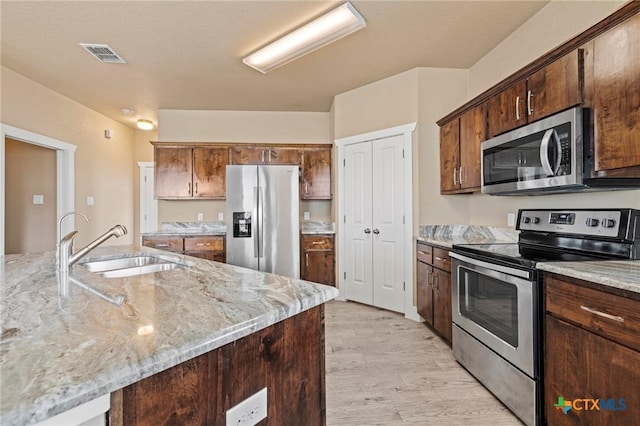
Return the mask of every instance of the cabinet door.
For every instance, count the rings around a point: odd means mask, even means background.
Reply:
[[[481,185],[481,144],[486,138],[486,103],[463,114],[460,118],[460,160],[459,179],[461,188],[479,188]]]
[[[527,81],[523,80],[508,88],[489,99],[487,109],[489,137],[493,137],[499,134],[523,125],[527,123],[526,110],[526,101]]]
[[[304,250],[303,269],[303,279],[317,283],[335,286],[334,255],[333,250]]]
[[[174,198],[187,198],[192,196],[192,148],[170,147],[155,147],[155,196],[159,199],[166,198],[170,199]]]
[[[433,325],[434,329],[440,333],[448,342],[451,342],[452,336],[451,284],[451,275],[444,271],[434,268],[434,285],[433,318],[434,316]]]
[[[322,148],[320,149],[304,149],[303,154],[303,167],[302,192],[302,199],[332,199],[331,186],[331,148]]]
[[[230,149],[230,160],[231,164],[238,165],[253,165],[266,164],[267,160],[267,149],[262,147],[234,147]]]
[[[582,103],[581,76],[579,72],[582,68],[583,58],[583,50],[575,50],[562,57],[530,76],[527,83],[527,94],[526,105],[528,121],[532,122]]]
[[[440,129],[440,187],[442,193],[459,189],[458,171],[459,161],[459,128],[460,120],[457,118],[445,124]]]
[[[226,147],[199,147],[193,149],[193,196],[200,198],[217,198],[222,199],[225,197],[226,185],[226,165],[228,164],[229,152]]]
[[[417,311],[427,324],[433,325],[433,299],[432,283],[433,275],[432,277],[433,267],[422,262],[418,261],[417,264]]]
[[[265,151],[266,152],[265,157],[267,164],[272,165],[301,165],[301,150],[296,148],[266,148]]]
[[[545,328],[544,367],[544,404],[547,423],[551,425],[635,425],[640,417],[640,385],[640,369],[640,353],[555,318],[547,314]],[[560,397],[577,405],[565,412],[558,406]],[[599,399],[599,410],[595,410],[591,404],[580,400],[585,399]],[[620,404],[620,399],[624,399],[625,407]]]
[[[593,60],[595,132],[595,172],[640,166],[640,93],[640,13],[595,39]],[[640,177],[640,167],[633,170],[619,171],[619,175],[625,177]]]

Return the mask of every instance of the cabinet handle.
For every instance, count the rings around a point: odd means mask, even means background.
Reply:
[[[579,307],[583,310],[588,312],[605,318],[608,319],[619,322],[624,323],[624,318],[620,316],[616,316],[608,314],[592,308],[582,305]]]
[[[435,256],[435,259],[439,261],[444,262],[446,263],[448,260],[449,259],[438,257],[439,256]]]
[[[171,245],[169,244],[163,243],[159,243],[154,246],[156,247],[168,247]]]
[[[531,90],[530,89],[527,93],[527,112],[528,116],[531,116],[533,111],[532,102],[533,94]]]
[[[309,257],[308,253],[305,253],[305,265],[308,270],[309,264]]]
[[[425,255],[429,254],[428,253],[423,251],[418,250],[417,252],[420,254]]]
[[[304,192],[306,194],[308,194],[308,183],[309,182],[305,181]]]
[[[198,184],[196,181],[195,186],[195,194],[198,194]]]
[[[310,243],[313,245],[319,245],[324,243],[320,241],[319,241],[314,241]]]
[[[271,162],[272,161],[271,158],[272,151],[270,149],[268,152],[268,162]]]
[[[190,195],[192,194],[191,187],[191,182],[188,182],[188,194]]]
[[[456,172],[457,168],[454,168],[453,173],[453,183],[454,185],[458,185],[458,183],[456,179]]]
[[[198,243],[195,245],[200,246],[211,246],[211,243]]]
[[[459,182],[462,186],[463,182],[463,174],[462,172],[463,168],[464,167],[460,166],[459,171]]]
[[[262,158],[261,162],[264,163],[265,161],[265,153],[263,149],[262,152]]]
[[[520,96],[518,96],[516,97],[515,106],[516,120],[519,121],[521,117],[520,116],[519,110]]]

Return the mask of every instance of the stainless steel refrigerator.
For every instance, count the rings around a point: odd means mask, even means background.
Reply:
[[[227,263],[267,272],[298,278],[300,277],[299,196],[299,166],[279,166],[231,165],[226,167],[226,210],[227,226],[226,243]]]

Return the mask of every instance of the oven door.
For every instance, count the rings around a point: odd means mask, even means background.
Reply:
[[[530,278],[531,273],[524,270],[497,265],[475,259],[456,253],[451,253],[452,261],[452,316],[453,322],[533,379],[538,376],[538,369],[535,363],[535,332],[538,328],[536,310],[537,302],[537,282]]]

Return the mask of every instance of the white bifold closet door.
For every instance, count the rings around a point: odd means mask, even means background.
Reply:
[[[401,135],[345,146],[344,180],[345,226],[345,264],[342,269],[346,275],[345,284],[345,298],[355,301],[398,312],[404,312],[404,292],[405,288],[404,265],[404,192],[403,184],[404,164]]]

